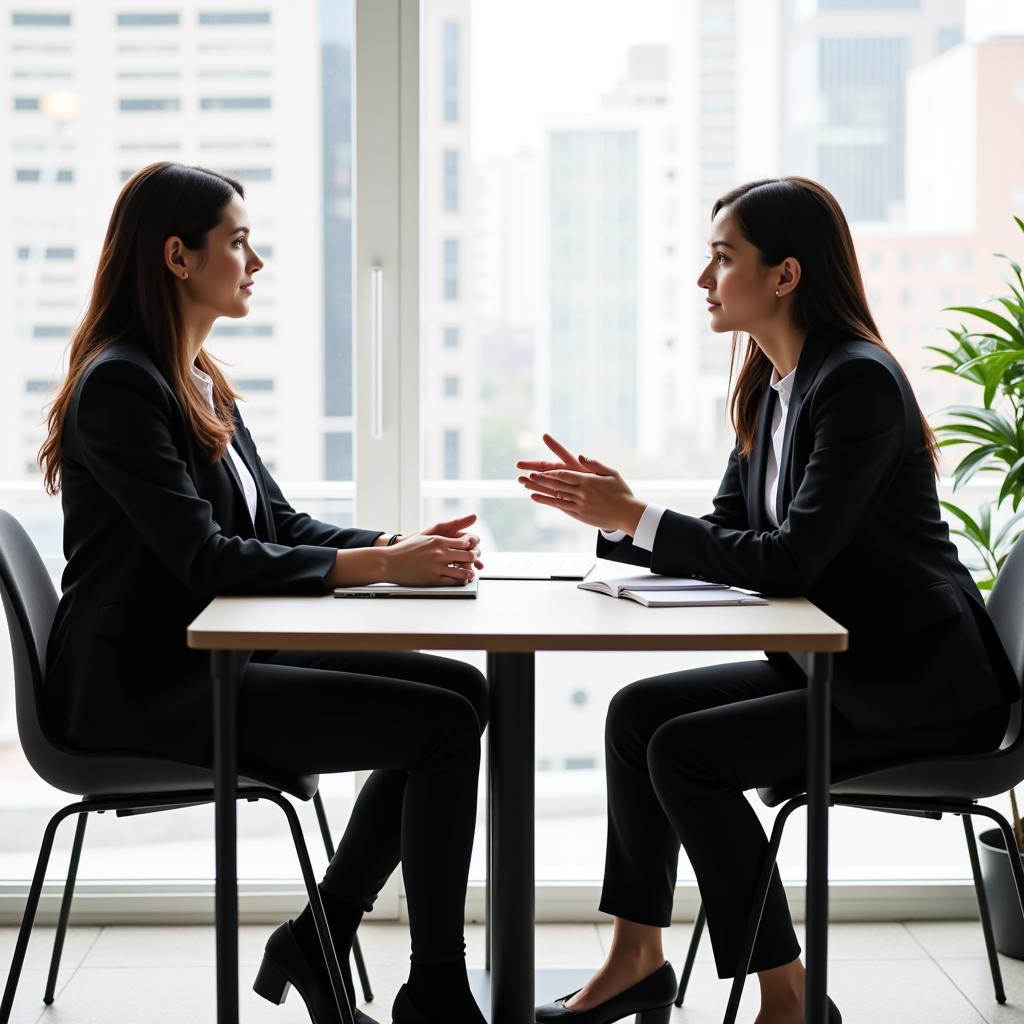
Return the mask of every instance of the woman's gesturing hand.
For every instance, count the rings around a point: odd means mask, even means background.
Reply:
[[[529,471],[528,475],[517,478],[535,502],[557,508],[579,521],[610,531],[621,530],[633,535],[645,506],[634,495],[619,472],[583,455],[576,457],[550,435],[544,434],[545,444],[561,459],[558,463],[528,460],[517,461],[517,468]]]

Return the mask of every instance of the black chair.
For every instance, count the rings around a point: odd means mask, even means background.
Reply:
[[[50,785],[83,798],[56,811],[46,827],[0,1009],[0,1024],[8,1023],[57,827],[65,818],[78,814],[78,819],[60,911],[44,1000],[47,1005],[52,1004],[88,815],[112,810],[121,816],[213,803],[213,771],[164,759],[128,755],[83,753],[67,748],[48,733],[43,712],[43,673],[46,662],[46,646],[59,598],[39,554],[24,529],[10,514],[0,509],[0,594],[8,622],[14,665],[16,711],[19,735],[26,758],[40,777]],[[262,772],[238,779],[238,799],[267,800],[279,806],[287,818],[343,1022],[352,1024],[352,1012],[340,980],[340,973],[298,817],[285,793],[302,800],[313,799],[328,858],[335,852],[315,775],[279,775]],[[366,1001],[373,998],[358,942],[353,950]]]
[[[1009,852],[1017,849],[1012,827],[1000,813],[978,804],[978,800],[1006,792],[1024,779],[1024,734],[1020,701],[1011,706],[1011,718],[1001,746],[996,751],[971,755],[936,756],[923,760],[901,760],[833,772],[829,805],[847,806],[939,820],[944,814],[961,815],[996,998],[1001,1005],[1006,999],[992,933],[990,914],[980,870],[975,837],[970,818],[973,814],[988,818],[997,824]],[[785,803],[776,817],[723,1024],[733,1024],[756,938],[785,823],[792,811],[808,800],[801,783],[758,789],[758,796],[770,807]],[[1017,541],[1001,570],[986,607],[1019,679],[1024,675],[1024,541]],[[706,918],[703,906],[698,911],[675,1005],[682,1006]],[[1024,915],[1024,873],[1019,855],[1008,858],[1021,910]]]

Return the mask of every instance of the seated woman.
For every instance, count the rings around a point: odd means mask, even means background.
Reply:
[[[696,284],[706,291],[711,330],[721,332],[749,335],[730,404],[737,440],[711,513],[695,519],[638,499],[615,470],[546,438],[558,462],[519,462],[532,499],[602,530],[597,554],[673,576],[697,576],[775,595],[803,595],[849,629],[849,651],[834,658],[831,762],[838,767],[883,759],[996,749],[1020,689],[972,578],[960,562],[940,513],[936,490],[937,447],[904,374],[882,341],[867,304],[848,224],[837,202],[820,184],[792,176],[739,186],[714,204],[708,262]],[[662,951],[661,930],[669,925],[680,843],[695,870],[720,978],[732,978],[768,841],[743,791],[800,779],[804,771],[807,679],[789,655],[769,654],[768,660],[701,668],[634,682],[612,698],[607,720],[608,833],[602,911],[615,916],[613,942],[604,965],[581,990],[537,1011],[537,1021],[609,1022],[638,1011],[667,1022],[676,982]],[[750,967],[760,977],[761,1007],[756,1024],[796,1024],[803,1021],[803,968],[781,882],[775,873]]]
[[[208,767],[213,761],[209,655],[186,648],[186,626],[214,596],[235,594],[329,594],[333,587],[377,582],[461,586],[481,567],[477,538],[466,532],[475,516],[441,523],[407,538],[325,524],[293,510],[263,463],[236,404],[237,396],[204,344],[217,318],[246,316],[261,260],[254,248],[241,184],[200,168],[158,162],[139,171],[124,186],[112,213],[87,311],[71,342],[69,371],[49,414],[49,434],[39,456],[49,492],[62,492],[67,569],[48,651],[46,694],[48,719],[57,736],[78,750],[133,751]],[[348,958],[358,923],[401,860],[409,899],[412,965],[394,1005],[394,1022],[484,1022],[467,986],[463,935],[464,904],[475,820],[480,734],[486,722],[487,692],[482,674],[465,663],[413,653],[262,652],[247,661],[238,698],[239,766],[307,774],[376,768],[361,792],[320,888],[350,1002],[355,1003]],[[308,906],[295,921],[283,923],[270,937],[255,989],[269,1000],[282,1001],[289,983],[297,987],[315,1024],[336,1024],[338,1016]]]

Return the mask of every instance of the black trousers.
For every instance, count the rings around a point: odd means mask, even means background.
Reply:
[[[608,835],[601,911],[639,923],[666,928],[670,922],[680,843],[693,865],[705,911],[719,978],[734,976],[750,907],[767,851],[767,838],[744,790],[802,779],[805,775],[807,696],[805,675],[760,660],[697,669],[640,680],[618,692],[609,706],[605,736],[608,797]],[[831,719],[832,764],[839,767],[906,755],[984,751],[997,748],[1008,724],[1008,707],[1003,705],[945,726],[901,730],[873,735],[859,734],[834,710]],[[769,891],[750,969],[754,973],[791,962],[800,951],[777,870]]]
[[[400,861],[408,897],[413,962],[426,964],[464,956],[464,907],[475,824],[481,735],[487,719],[487,683],[479,671],[465,663],[429,655],[402,652],[374,653],[277,652],[257,654],[244,672],[238,712],[239,763],[242,768],[272,767],[305,774],[374,769],[358,796],[346,830],[327,869],[322,888],[347,903],[367,911]]]

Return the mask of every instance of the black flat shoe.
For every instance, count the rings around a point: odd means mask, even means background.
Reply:
[[[609,1024],[635,1014],[637,1024],[668,1024],[678,988],[675,974],[670,963],[666,962],[658,970],[622,993],[588,1010],[578,1011],[567,1008],[564,1003],[577,993],[571,993],[551,1003],[535,1008],[535,1021],[539,1024]]]
[[[313,1024],[341,1024],[325,964],[318,955],[316,963],[311,962],[311,958],[296,938],[291,927],[292,922],[288,921],[280,925],[272,934],[266,944],[264,956],[253,986],[255,992],[272,1003],[280,1005],[284,1002],[290,987],[294,986],[305,1004]],[[353,1006],[354,1024],[378,1024],[371,1018]]]

